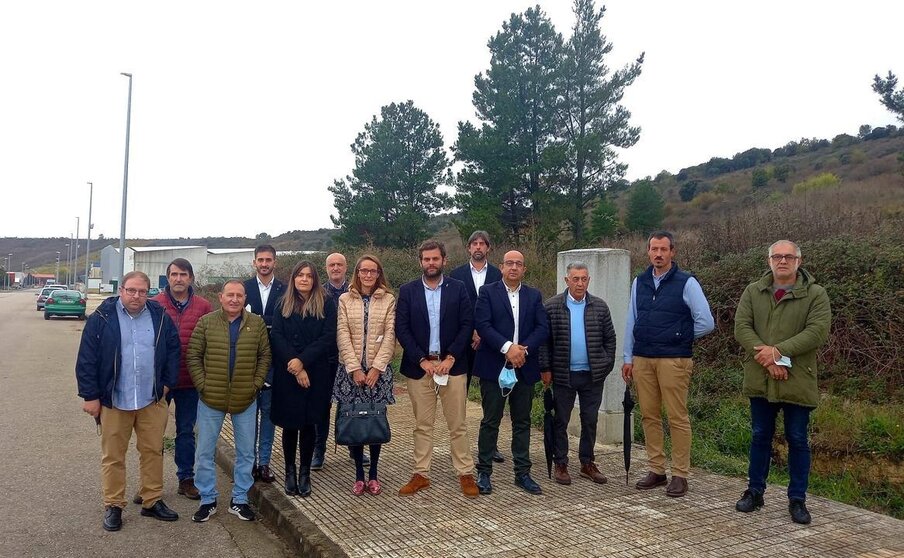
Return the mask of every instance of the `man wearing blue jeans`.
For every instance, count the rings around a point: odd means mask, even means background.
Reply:
[[[219,298],[222,308],[201,318],[192,335],[186,357],[189,370],[200,397],[197,416],[198,435],[197,439],[195,484],[200,493],[201,505],[191,519],[196,522],[205,522],[217,511],[216,471],[214,461],[216,445],[226,414],[231,415],[236,453],[232,494],[229,512],[246,521],[254,520],[255,514],[248,505],[248,491],[253,484],[254,434],[257,412],[256,397],[264,382],[271,363],[271,355],[267,329],[262,318],[244,309],[246,299],[244,286],[240,281],[232,280],[225,283]]]
[[[736,504],[736,511],[750,513],[762,507],[771,458],[776,419],[779,411],[784,413],[785,437],[788,443],[788,465],[790,480],[787,493],[791,518],[795,523],[808,524],[812,520],[805,503],[810,465],[808,430],[809,417],[819,400],[816,359],[818,349],[827,341],[831,322],[831,313],[828,295],[809,272],[801,267],[801,250],[794,242],[782,240],[770,245],[767,261],[771,270],[745,289],[735,315],[735,336],[747,355],[744,366],[743,394],[750,398],[752,434],[748,488]]]
[[[256,246],[252,263],[256,273],[254,277],[244,282],[246,297],[246,310],[262,317],[269,331],[271,326],[274,309],[279,303],[285,289],[283,283],[275,278],[274,272],[277,265],[276,251],[274,247],[268,244]],[[273,371],[269,370],[263,387],[257,396],[257,405],[259,413],[259,424],[255,421],[256,458],[252,471],[253,477],[267,483],[272,483],[275,479],[269,467],[275,431],[275,427],[270,418],[270,411],[272,395],[270,388],[272,383]]]
[[[166,400],[174,405],[176,432],[174,458],[177,468],[177,476],[179,483],[178,493],[192,500],[200,499],[199,493],[194,484],[195,435],[194,431],[198,406],[198,396],[187,367],[185,357],[189,341],[195,326],[200,318],[212,311],[212,306],[205,298],[195,295],[192,287],[194,278],[192,265],[187,259],[177,258],[168,265],[166,273],[168,284],[164,290],[152,299],[162,305],[166,313],[177,327],[181,345],[181,352],[178,383],[174,389],[168,392]],[[140,496],[136,496],[134,500],[139,504]]]

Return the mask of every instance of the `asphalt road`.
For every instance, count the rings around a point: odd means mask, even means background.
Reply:
[[[206,524],[197,524],[189,520],[198,503],[177,495],[176,471],[171,452],[165,458],[164,501],[181,516],[179,520],[170,524],[139,515],[139,506],[130,504],[123,514],[123,530],[112,534],[101,529],[103,510],[100,486],[100,442],[93,420],[82,412],[75,381],[74,366],[83,322],[70,318],[43,320],[43,314],[35,310],[35,290],[0,292],[0,518],[0,557],[50,556],[99,556],[286,557],[287,549],[261,522],[244,522],[222,509]],[[132,440],[127,467],[127,495],[135,494],[138,484],[138,458]],[[221,500],[230,493],[230,479],[219,474]],[[168,436],[174,435],[172,415],[168,424]],[[89,311],[99,303],[99,299],[89,301]]]

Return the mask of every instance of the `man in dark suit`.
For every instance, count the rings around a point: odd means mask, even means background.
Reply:
[[[433,433],[438,399],[442,400],[442,408],[449,431],[452,462],[459,476],[462,493],[468,498],[476,498],[479,494],[474,478],[474,462],[471,451],[466,422],[467,390],[466,380],[467,366],[465,354],[473,329],[473,318],[465,286],[462,282],[442,275],[447,256],[443,243],[428,239],[418,249],[423,276],[400,287],[396,310],[395,333],[404,351],[400,371],[408,379],[406,383],[415,420],[414,437],[414,465],[411,480],[398,491],[401,496],[411,495],[430,486],[429,474],[433,451]]]
[[[486,231],[478,230],[469,235],[468,244],[469,262],[456,268],[450,273],[450,277],[465,283],[472,311],[477,300],[479,288],[484,285],[502,280],[502,274],[498,268],[489,263],[488,256],[491,249],[490,237]],[[470,386],[474,365],[475,353],[480,343],[480,336],[474,328],[469,346],[467,348],[467,387]],[[494,452],[493,458],[494,462],[504,462],[504,458],[497,448]]]
[[[272,316],[285,290],[284,284],[275,277],[274,273],[277,263],[275,247],[265,244],[255,248],[253,266],[256,272],[255,277],[248,279],[244,283],[248,311],[263,317],[269,332],[272,324]],[[263,387],[258,395],[257,406],[260,416],[256,431],[256,461],[252,471],[253,477],[267,483],[272,483],[276,479],[270,470],[269,465],[275,431],[275,427],[270,419],[271,393],[270,389],[273,375],[272,366],[269,371]]]
[[[507,397],[512,421],[512,451],[516,485],[532,494],[542,494],[541,488],[530,476],[531,463],[529,454],[530,436],[530,418],[534,384],[540,380],[539,349],[547,340],[549,330],[547,316],[540,291],[525,285],[521,282],[526,270],[523,255],[517,251],[508,251],[504,257],[501,281],[483,286],[480,290],[475,309],[476,328],[481,339],[475,359],[474,375],[479,378],[484,416],[481,422],[478,441],[478,487],[481,494],[491,494],[492,454],[497,444],[499,427]],[[517,380],[513,386],[501,372],[504,367],[512,369]]]

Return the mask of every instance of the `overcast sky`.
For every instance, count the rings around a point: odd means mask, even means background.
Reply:
[[[410,99],[439,123],[447,146],[454,143],[458,121],[475,119],[471,99],[474,75],[489,67],[487,41],[513,12],[521,12],[534,3],[509,0],[374,0],[335,2],[70,2],[0,2],[0,236],[70,236],[80,216],[83,239],[88,211],[88,180],[94,183],[94,232],[119,237],[128,80],[120,72],[134,74],[127,237],[242,236],[331,227],[332,199],[326,187],[352,170],[351,142],[383,104]],[[614,44],[609,67],[620,67],[646,51],[643,73],[623,99],[643,133],[637,145],[623,153],[631,179],[678,169],[756,146],[773,148],[803,137],[830,138],[842,132],[855,134],[860,124],[883,125],[894,122],[869,87],[874,74],[893,70],[904,78],[904,3],[883,1],[667,1],[615,0],[608,2],[602,30]],[[540,2],[560,33],[569,37],[573,20],[570,0]]]

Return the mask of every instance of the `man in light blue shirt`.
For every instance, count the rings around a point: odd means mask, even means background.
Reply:
[[[632,284],[624,343],[623,377],[626,382],[635,381],[642,416],[649,470],[646,476],[635,484],[637,489],[648,490],[668,484],[666,496],[681,497],[687,493],[690,462],[691,428],[687,410],[687,396],[693,364],[692,360],[694,340],[714,330],[713,317],[699,282],[690,274],[680,269],[673,261],[676,250],[673,235],[661,230],[648,238],[648,254],[651,264]],[[672,442],[672,482],[667,479],[661,411],[663,403],[667,412]]]
[[[140,514],[165,521],[175,521],[179,516],[167,507],[161,498],[163,486],[163,436],[168,416],[165,395],[177,384],[181,347],[176,327],[158,303],[146,300],[151,281],[144,273],[135,271],[125,274],[117,297],[110,297],[89,317],[82,335],[76,367],[79,396],[84,399],[83,411],[95,418],[101,426],[102,480],[105,511],[103,529],[116,532],[122,527],[122,511],[125,506],[125,457],[132,431],[137,435],[136,446],[140,454],[141,483],[139,493],[143,506]]]

